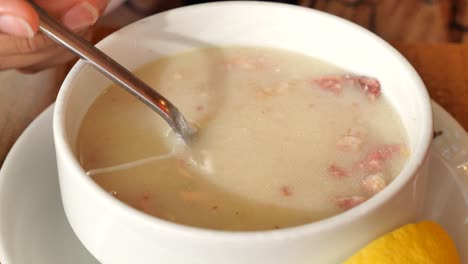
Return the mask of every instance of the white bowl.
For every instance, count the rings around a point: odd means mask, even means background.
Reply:
[[[411,156],[400,174],[386,189],[363,204],[344,213],[316,222],[296,227],[270,231],[246,232],[226,232],[189,227],[169,222],[147,215],[128,206],[114,198],[98,186],[90,177],[86,176],[75,156],[75,142],[82,118],[93,101],[111,83],[81,60],[74,67],[64,82],[56,104],[54,120],[54,133],[62,199],[69,222],[84,245],[100,262],[116,264],[123,263],[222,264],[339,263],[368,242],[385,232],[415,219],[422,206],[425,186],[425,162],[432,136],[432,118],[429,98],[423,83],[408,62],[394,49],[375,35],[345,20],[313,10],[289,5],[260,2],[219,2],[186,7],[159,14],[139,21],[111,35],[97,46],[129,68],[134,69],[157,58],[197,47],[231,45],[265,46],[291,50],[325,60],[356,73],[377,77],[381,82],[384,95],[389,99],[399,113],[408,134]]]

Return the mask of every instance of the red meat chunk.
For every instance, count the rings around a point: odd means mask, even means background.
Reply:
[[[393,157],[394,153],[400,152],[400,145],[385,144],[379,146],[373,150],[369,151],[359,163],[359,167],[367,172],[373,173],[382,172],[385,161],[389,160]]]
[[[347,171],[343,168],[335,164],[333,164],[329,166],[328,171],[330,175],[334,177],[339,178],[345,177],[349,175]]]
[[[372,100],[376,99],[380,95],[381,91],[381,85],[377,79],[365,76],[351,75],[347,74],[342,76],[325,76],[313,79],[313,83],[319,86],[322,90],[330,92],[336,95],[342,94],[341,93],[345,84],[350,84],[360,89],[368,98]]]
[[[359,205],[360,204],[366,201],[366,198],[362,196],[356,196],[348,196],[336,197],[335,200],[337,206],[342,209],[347,210],[348,210]]]

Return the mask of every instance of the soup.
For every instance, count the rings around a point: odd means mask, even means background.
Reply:
[[[189,120],[198,127],[198,133],[190,147],[182,146],[161,118],[147,107],[118,87],[112,86],[96,99],[83,120],[77,142],[79,159],[83,167],[100,186],[121,201],[148,214],[170,221],[187,225],[212,229],[245,231],[274,229],[300,225],[329,217],[357,206],[382,190],[398,175],[409,155],[404,129],[397,113],[381,92],[377,79],[352,74],[323,61],[287,51],[264,48],[244,47],[223,47],[199,49],[160,59],[137,70],[136,74],[176,104]]]

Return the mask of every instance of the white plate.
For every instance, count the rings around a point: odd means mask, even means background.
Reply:
[[[15,144],[8,156],[0,172],[0,259],[3,264],[79,264],[98,263],[81,244],[71,229],[66,219],[60,199],[52,132],[52,105],[32,123]],[[446,112],[438,104],[433,104],[435,131],[443,131],[435,140],[431,156],[428,198],[422,219],[432,219],[442,224],[455,240],[462,258],[462,263],[468,263],[468,133]]]

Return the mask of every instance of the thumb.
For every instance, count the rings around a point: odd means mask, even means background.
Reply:
[[[28,38],[32,38],[38,30],[39,22],[38,16],[33,8],[26,1],[22,0],[0,0],[0,32],[15,36]]]

